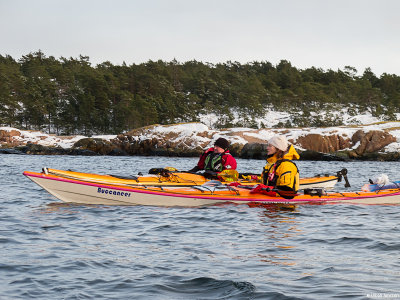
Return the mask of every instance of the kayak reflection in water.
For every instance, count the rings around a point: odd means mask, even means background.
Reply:
[[[252,192],[257,193],[262,193],[271,196],[275,196],[278,194],[283,197],[289,199],[294,198],[299,188],[299,174],[297,166],[292,160],[298,160],[300,157],[292,145],[288,144],[286,137],[277,134],[268,141],[267,150],[267,163],[264,168],[262,176],[263,180],[263,184],[260,184],[254,188]]]
[[[209,177],[214,177],[218,173],[224,170],[230,170],[228,169],[236,170],[237,166],[236,160],[229,152],[230,142],[224,138],[218,138],[215,142],[213,147],[208,149],[201,155],[197,164],[193,169],[189,170],[189,172],[196,172],[202,170],[204,170]]]

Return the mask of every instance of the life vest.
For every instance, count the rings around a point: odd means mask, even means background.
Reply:
[[[204,170],[208,171],[221,172],[223,169],[224,168],[222,159],[223,155],[226,155],[226,153],[217,153],[211,152],[207,154],[207,155],[204,162]]]
[[[290,173],[294,170],[287,170],[282,173],[283,174],[277,174],[277,172],[276,172],[280,165],[284,162],[289,162],[294,165],[295,169],[295,174],[293,181],[294,182],[286,187],[290,187],[293,191],[297,191],[299,188],[299,177],[298,168],[296,164],[292,161],[288,159],[282,159],[280,160],[264,169],[263,174],[263,182],[265,185],[272,186],[276,187],[278,184],[278,179],[282,177],[286,174]]]

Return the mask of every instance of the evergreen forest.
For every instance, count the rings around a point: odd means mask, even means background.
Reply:
[[[335,117],[318,117],[318,112],[333,110],[339,107],[348,107],[350,112],[356,114],[360,111],[367,111],[386,120],[396,120],[396,114],[400,112],[400,76],[385,73],[378,77],[367,67],[360,76],[354,67],[347,66],[342,70],[325,70],[318,68],[298,69],[283,59],[276,66],[267,61],[246,63],[230,62],[214,64],[192,61],[181,63],[175,60],[167,62],[161,60],[129,65],[117,65],[107,62],[92,66],[88,57],[70,58],[46,56],[41,50],[24,56],[17,60],[8,55],[0,56],[0,125],[26,129],[38,130],[59,135],[91,134],[116,134],[146,125],[199,121],[199,114],[215,113],[220,116],[219,127],[256,127],[254,117],[263,115],[270,109],[289,112],[293,117],[289,122],[277,124],[278,127],[331,126],[342,125],[342,119]],[[233,123],[233,110],[245,115],[243,124]]]

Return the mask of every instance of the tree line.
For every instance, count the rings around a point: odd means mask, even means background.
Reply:
[[[0,124],[25,129],[33,129],[61,135],[82,134],[115,134],[152,124],[170,124],[180,122],[198,121],[200,113],[214,113],[220,116],[219,127],[243,126],[255,128],[254,118],[265,114],[266,109],[286,111],[294,116],[289,122],[277,124],[282,127],[307,126],[328,126],[341,125],[341,118],[318,117],[318,111],[333,109],[339,105],[355,108],[354,114],[361,109],[368,110],[375,116],[383,116],[387,120],[396,120],[395,114],[400,112],[400,76],[385,73],[378,77],[367,67],[361,76],[356,69],[349,66],[337,71],[316,68],[298,69],[283,59],[277,66],[265,61],[242,64],[230,61],[216,64],[205,63],[194,60],[182,63],[175,61],[149,61],[145,63],[128,65],[117,65],[107,62],[92,66],[87,55],[76,58],[54,58],[39,51],[22,56],[18,61],[8,55],[0,56]],[[240,111],[244,117],[242,124],[233,123],[233,111]]]

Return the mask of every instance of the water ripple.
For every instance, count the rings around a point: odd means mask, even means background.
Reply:
[[[252,299],[255,290],[255,286],[248,282],[237,282],[229,280],[217,280],[212,278],[202,277],[189,280],[179,281],[174,283],[159,285],[156,286],[157,294],[160,294],[171,299]]]

